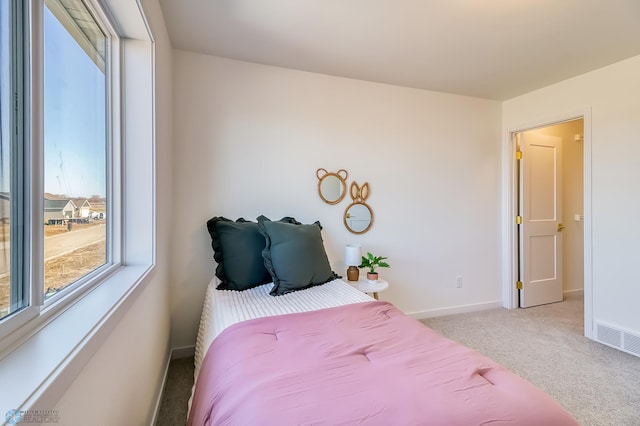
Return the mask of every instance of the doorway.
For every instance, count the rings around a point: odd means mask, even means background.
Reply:
[[[579,118],[514,132],[511,133],[515,159],[515,216],[516,240],[513,263],[516,275],[517,307],[523,308],[561,301],[566,293],[583,292],[585,287],[584,272],[584,219],[585,215],[584,154],[584,118]]]

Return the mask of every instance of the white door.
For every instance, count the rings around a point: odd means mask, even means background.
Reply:
[[[562,229],[561,216],[562,212],[561,173],[561,138],[539,134],[535,130],[521,133],[520,146],[522,157],[520,161],[521,178],[520,195],[522,223],[520,227],[520,272],[522,287],[519,292],[520,307],[528,307],[555,302],[562,301]]]

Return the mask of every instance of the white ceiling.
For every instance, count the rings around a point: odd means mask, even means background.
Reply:
[[[173,47],[228,58],[357,79],[493,99],[504,100],[624,59],[640,54],[640,0],[160,0]]]

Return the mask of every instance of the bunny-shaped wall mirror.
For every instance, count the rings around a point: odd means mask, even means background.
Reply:
[[[363,234],[369,230],[373,222],[373,213],[370,207],[365,202],[369,194],[369,188],[368,183],[364,183],[360,188],[355,181],[351,184],[350,189],[351,195],[353,202],[346,208],[344,216],[344,224],[349,231],[355,234]]]
[[[329,204],[337,204],[346,196],[346,180],[349,173],[345,170],[341,169],[334,173],[328,172],[324,168],[320,168],[316,171],[316,175],[318,178],[318,191],[322,200]]]

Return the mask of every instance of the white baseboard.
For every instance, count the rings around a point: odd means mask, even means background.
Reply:
[[[188,346],[184,347],[171,349],[171,360],[177,359],[181,359],[185,358],[192,357],[195,355],[195,346]]]
[[[565,290],[564,289],[563,294],[573,293],[584,292],[584,289],[582,288],[577,288],[579,289],[575,289]]]
[[[155,426],[160,408],[168,376],[168,372],[172,355],[172,351],[168,351],[165,362],[164,372],[162,380],[162,386],[160,387],[158,395],[156,397],[156,401],[153,415],[152,420],[150,424]]]
[[[455,307],[443,308],[407,313],[408,316],[418,320],[435,317],[451,315],[472,312],[498,308],[503,306],[502,305],[501,301],[493,301],[491,302],[487,302],[475,304],[457,306]]]

